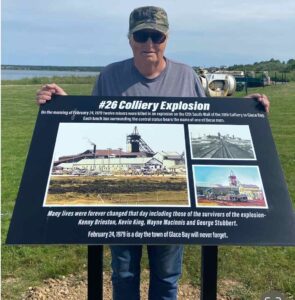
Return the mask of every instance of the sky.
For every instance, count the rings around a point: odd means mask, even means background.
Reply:
[[[259,186],[261,188],[262,186],[261,177],[257,166],[204,166],[198,165],[194,167],[194,175],[199,186],[209,184],[209,186],[217,184],[220,184],[228,187],[229,183],[228,177],[231,173],[232,170],[241,184],[251,184]]]
[[[122,60],[132,56],[127,37],[129,13],[136,7],[147,5],[161,6],[167,11],[170,25],[169,39],[165,55],[171,59],[195,66],[203,67],[252,63],[273,58],[285,61],[294,57],[295,49],[295,41],[293,37],[295,26],[295,0],[247,0],[243,1],[231,0],[212,0],[208,1],[192,0],[163,0],[151,1],[130,0],[126,1],[110,0],[106,1],[90,0],[86,1],[78,0],[52,0],[48,1],[40,0],[2,0],[2,64],[62,65],[69,66],[104,66],[115,61]]]
[[[92,150],[93,148],[92,143],[96,144],[96,149],[104,150],[108,148],[115,150],[121,149],[126,152],[126,137],[133,132],[135,126],[136,126],[141,137],[149,146],[154,152],[167,151],[178,152],[180,155],[185,149],[184,129],[183,125],[168,124],[123,124],[119,123],[115,124],[95,123],[60,123],[54,150],[53,159],[56,160],[61,156],[82,153],[88,149]],[[171,132],[173,132],[173,139],[171,139]]]

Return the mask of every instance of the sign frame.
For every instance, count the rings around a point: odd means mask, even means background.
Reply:
[[[227,245],[295,245],[295,217],[267,118],[262,106],[253,99],[217,98],[187,98],[125,97],[64,96],[57,96],[51,101],[40,108],[7,239],[7,244],[85,244],[89,245],[106,244],[176,244]],[[187,192],[189,200],[186,205],[169,206],[165,202],[162,206],[130,205],[65,205],[59,206],[43,205],[52,168],[53,156],[58,138],[58,129],[61,124],[112,124],[112,128],[147,124],[161,132],[165,132],[166,128],[173,127],[172,137],[178,142],[175,129],[182,126],[185,149],[185,162],[187,178]],[[217,139],[225,141],[229,134],[222,130],[223,126],[230,126],[234,136],[244,126],[249,127],[253,151],[250,158],[245,158],[243,154],[238,154],[238,158],[231,159],[194,157],[190,127],[199,126],[205,127],[204,136],[217,136],[210,130],[216,125],[220,131]],[[241,167],[245,168],[243,178],[257,177],[256,182],[245,182],[244,192],[237,192],[237,188],[230,187],[217,180],[205,183],[201,193],[198,188],[210,165],[214,173],[210,178],[218,178],[219,171],[223,169],[225,178],[228,174],[228,166],[236,173]],[[254,206],[248,206],[249,198],[243,202],[239,200],[232,201],[232,193],[240,195],[249,194],[251,189],[252,194],[261,194],[264,201],[257,201]],[[90,215],[89,211],[105,212],[105,221],[95,225],[96,218]],[[203,192],[213,188],[216,198],[208,202]],[[131,219],[131,224],[126,222],[119,226],[118,219]],[[247,138],[234,137],[230,140],[240,139],[245,145]],[[144,223],[133,224],[136,218]],[[254,167],[258,170],[251,174]],[[161,223],[164,216],[167,221]],[[148,226],[147,217],[151,220]],[[116,220],[108,224],[108,220]],[[115,211],[112,217],[110,211]]]

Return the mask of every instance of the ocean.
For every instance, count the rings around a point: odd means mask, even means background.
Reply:
[[[1,70],[1,79],[4,80],[16,80],[25,78],[44,77],[49,77],[60,76],[58,77],[74,76],[81,77],[92,76],[96,77],[99,73],[100,72],[95,72],[73,71],[65,71],[35,70],[8,70],[4,69],[6,70]]]

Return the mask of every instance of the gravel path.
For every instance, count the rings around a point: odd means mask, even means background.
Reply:
[[[60,279],[48,279],[44,281],[43,285],[39,287],[29,287],[28,291],[23,295],[22,300],[78,300],[87,299],[87,275],[85,271],[82,275],[70,275],[66,277],[64,276]],[[181,284],[179,288],[178,296],[178,300],[192,300],[200,298],[200,291],[196,288],[190,285],[186,284]],[[112,290],[111,285],[110,274],[104,272],[104,300],[111,300]],[[147,300],[148,282],[148,271],[144,270],[142,273],[141,296],[141,300]],[[234,299],[223,295],[218,295],[218,300],[229,300]]]

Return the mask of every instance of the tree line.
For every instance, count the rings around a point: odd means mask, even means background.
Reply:
[[[286,62],[272,58],[267,61],[256,62],[252,64],[235,64],[232,66],[226,67],[227,70],[255,71],[259,72],[260,71],[271,71],[286,72],[290,72],[295,71],[295,59],[290,59]],[[100,72],[105,66],[47,66],[25,65],[2,65],[1,67],[2,69],[25,70],[49,70],[70,71],[87,71]],[[224,66],[220,68],[226,68]],[[196,68],[198,67],[193,67]]]
[[[244,64],[246,65],[240,64],[236,64],[227,68],[229,70],[238,70],[253,71],[257,72],[262,71],[269,71],[286,72],[290,72],[295,71],[295,59],[289,59],[287,62],[278,60],[271,58],[273,59],[271,59],[267,61],[256,62],[252,64]]]

